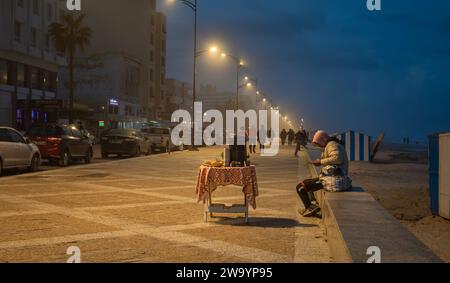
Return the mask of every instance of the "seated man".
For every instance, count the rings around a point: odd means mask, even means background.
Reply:
[[[324,149],[321,159],[311,162],[317,167],[323,166],[320,176],[320,178],[305,180],[298,185],[296,189],[299,196],[304,205],[305,209],[299,210],[299,213],[305,217],[312,217],[320,211],[320,207],[312,203],[310,194],[323,189],[334,192],[347,190],[351,188],[351,180],[348,176],[349,163],[346,151],[344,147],[338,139],[330,137],[325,131],[318,131],[315,135],[312,143],[316,146]]]

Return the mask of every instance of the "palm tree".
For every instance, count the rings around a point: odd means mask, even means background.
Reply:
[[[77,50],[84,51],[84,48],[90,44],[90,40],[92,33],[92,28],[83,25],[83,21],[87,15],[83,14],[78,14],[71,13],[64,15],[62,23],[53,23],[49,25],[49,34],[55,45],[57,51],[63,53],[68,56],[69,78],[69,122],[74,123],[74,116],[73,112],[74,104],[74,57]]]

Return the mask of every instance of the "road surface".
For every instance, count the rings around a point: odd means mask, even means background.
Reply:
[[[299,203],[294,189],[298,180],[308,177],[309,173],[304,160],[294,158],[292,148],[282,150],[279,156],[271,158],[252,157],[252,161],[257,167],[260,195],[257,200],[258,208],[250,211],[250,224],[244,224],[240,216],[213,219],[210,223],[203,223],[203,205],[198,203],[195,194],[195,183],[198,167],[204,160],[220,158],[221,148],[209,148],[196,152],[180,152],[80,166],[16,176],[0,178],[0,262],[42,262],[63,263],[68,260],[67,249],[73,246],[80,248],[82,262],[124,262],[167,263],[174,262],[227,263],[252,262],[256,263],[275,262],[330,262],[329,254],[319,219],[303,219],[297,213]],[[214,199],[232,204],[243,200],[241,188],[229,187],[217,191]]]

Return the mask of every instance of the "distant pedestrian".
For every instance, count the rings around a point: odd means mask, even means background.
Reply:
[[[292,146],[293,143],[295,138],[295,133],[291,128],[288,133],[288,145],[291,146]]]
[[[256,154],[257,136],[257,130],[255,126],[253,124],[249,129],[248,133],[249,143],[249,148],[250,154]]]
[[[298,153],[301,149],[301,147],[305,147],[307,144],[307,140],[306,133],[304,130],[299,130],[295,136],[296,148],[295,152],[295,156],[298,157]]]
[[[281,142],[283,146],[287,143],[286,142],[288,134],[286,130],[284,129],[283,129],[280,134]]]
[[[260,145],[260,149],[261,153],[265,148],[265,145],[267,141],[267,133],[264,126],[261,126],[260,130],[258,132],[258,141]]]

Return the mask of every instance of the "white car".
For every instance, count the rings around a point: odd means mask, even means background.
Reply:
[[[17,131],[11,128],[4,127],[0,127],[0,177],[5,169],[18,169],[25,168],[30,171],[34,171],[38,170],[41,164],[41,155],[38,147],[30,141]]]

